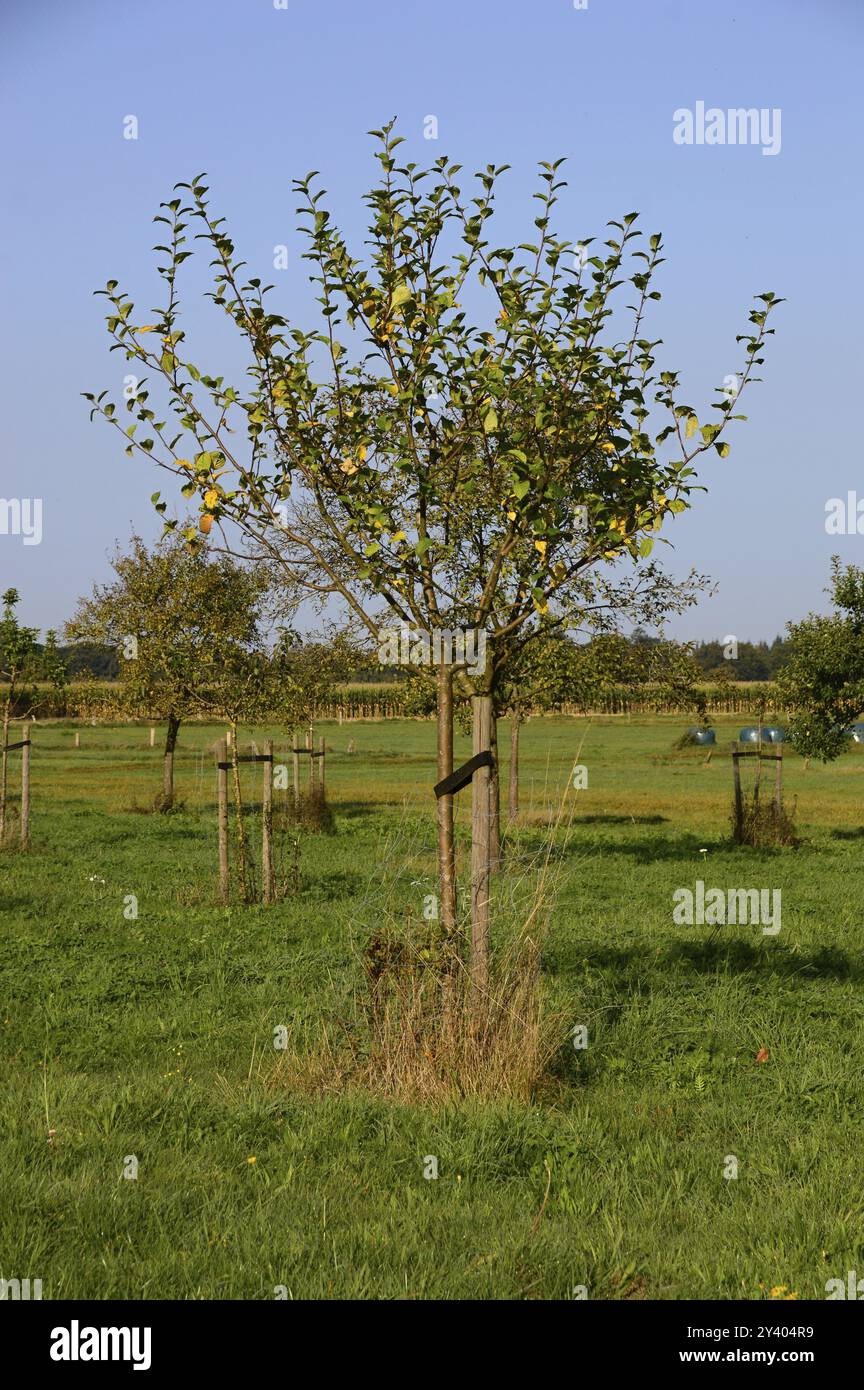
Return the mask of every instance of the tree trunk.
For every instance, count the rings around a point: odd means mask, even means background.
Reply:
[[[439,890],[441,921],[444,935],[452,940],[455,936],[457,907],[454,820],[454,796],[441,796],[437,801]],[[453,686],[451,669],[442,662],[437,671],[437,778],[441,781],[453,771]]]
[[[519,813],[519,742],[520,718],[518,710],[511,715],[511,731],[509,777],[508,808],[508,818],[511,823],[517,820]]]
[[[163,784],[162,809],[168,811],[173,806],[174,792],[174,755],[181,720],[171,711],[168,716],[168,721],[163,761]]]
[[[490,843],[491,813],[490,790],[491,785],[490,768],[484,765],[475,772],[472,780],[471,933],[470,975],[475,991],[485,992],[488,986],[490,958]],[[484,694],[472,697],[473,721],[473,751],[475,755],[489,749],[491,737],[492,695]]]
[[[498,753],[498,721],[493,707],[490,717],[490,747],[493,757],[493,764],[490,770],[490,870],[494,873],[500,869],[502,860],[501,847],[500,784]]]

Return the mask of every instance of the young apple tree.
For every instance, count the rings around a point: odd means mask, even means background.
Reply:
[[[135,534],[127,551],[117,550],[112,561],[116,579],[95,587],[90,597],[82,599],[65,629],[68,642],[107,645],[119,652],[121,683],[119,705],[127,714],[165,719],[166,725],[160,810],[170,811],[174,797],[174,756],[181,723],[190,716],[217,711],[227,667],[233,668],[261,645],[259,626],[268,582],[262,570],[240,565],[225,556],[213,560],[201,551],[192,551],[179,536],[170,533],[151,549]],[[254,672],[248,679],[254,688],[258,678]]]
[[[788,636],[791,647],[789,661],[777,674],[778,695],[791,714],[788,730],[795,747],[802,755],[832,761],[849,746],[848,728],[864,713],[864,570],[854,565],[843,566],[839,557],[833,556],[830,591],[835,611],[827,616],[811,614],[802,621],[788,624]]]
[[[704,423],[680,397],[678,373],[655,369],[656,348],[643,327],[662,250],[659,234],[642,243],[635,212],[615,223],[601,248],[560,239],[552,229],[561,162],[541,165],[532,242],[497,247],[489,235],[502,167],[487,166],[464,193],[458,165],[442,157],[426,170],[396,157],[401,141],[391,124],[374,133],[381,176],[366,197],[370,228],[364,256],[355,258],[327,209],[314,172],[294,184],[322,322],[308,331],[272,308],[272,286],[247,273],[222,219],[212,213],[203,176],[179,185],[156,219],[166,231],[158,252],[165,300],[145,323],[116,279],[107,282],[108,330],[116,349],[145,374],[136,398],[127,401],[128,426],[106,393],[88,396],[93,409],[126,435],[127,452],[147,457],[200,502],[199,538],[216,533],[265,551],[293,590],[343,602],[361,632],[397,623],[417,633],[485,631],[489,642],[483,671],[441,660],[438,675],[438,769],[441,779],[452,769],[453,680],[474,702],[474,750],[489,749],[493,682],[545,614],[577,605],[593,570],[617,559],[646,557],[664,520],[687,507],[695,485],[694,460],[711,448],[725,457],[734,403],[721,395]],[[181,318],[178,285],[192,227],[212,257],[212,302],[229,316],[248,349],[248,375],[234,384],[190,354]],[[482,990],[489,970],[489,766],[473,777],[471,973]],[[454,940],[457,930],[452,797],[437,803],[441,921]],[[776,298],[769,292],[751,312],[738,375],[743,389],[758,366]],[[622,286],[630,307],[616,305]]]
[[[24,718],[33,716],[42,705],[41,686],[50,685],[55,691],[62,691],[67,682],[65,666],[57,648],[55,631],[47,630],[44,645],[40,647],[38,629],[20,625],[15,611],[20,601],[18,590],[11,588],[2,594],[2,614],[0,618],[0,709],[2,713],[2,747],[0,751],[0,846],[4,844],[7,828],[8,790],[8,751],[10,723],[14,715]]]

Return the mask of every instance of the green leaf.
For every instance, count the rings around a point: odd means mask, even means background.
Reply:
[[[495,409],[490,409],[485,416],[483,423],[484,432],[488,434],[498,429],[498,417]]]
[[[413,299],[413,294],[410,288],[406,284],[402,284],[395,287],[391,296],[391,305],[392,309],[396,309]]]

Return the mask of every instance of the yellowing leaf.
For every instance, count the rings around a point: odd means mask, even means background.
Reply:
[[[541,556],[545,557],[547,549],[547,542],[544,540],[535,540],[534,544],[536,549]]]
[[[199,524],[200,531],[204,534],[209,534],[212,527],[213,521],[212,516],[205,514],[200,517]]]
[[[210,489],[205,493],[204,500],[205,506],[211,509],[216,507],[220,499],[220,493],[215,489]]]
[[[340,470],[348,476],[352,476],[358,472],[360,465],[350,458],[348,459],[344,459],[340,465]]]

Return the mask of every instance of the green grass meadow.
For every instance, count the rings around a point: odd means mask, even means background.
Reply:
[[[272,1299],[278,1287],[295,1299],[570,1299],[582,1285],[591,1299],[824,1299],[826,1281],[864,1267],[862,950],[864,875],[864,752],[854,749],[831,768],[785,758],[787,805],[797,799],[798,847],[761,852],[730,844],[731,743],[742,721],[718,720],[717,748],[675,751],[681,718],[533,719],[522,731],[522,819],[508,839],[502,894],[551,848],[557,890],[542,962],[549,1007],[588,1031],[589,1047],[576,1051],[565,1031],[548,1079],[529,1104],[461,1102],[439,1108],[402,1104],[341,1084],[297,1085],[273,1032],[286,1026],[290,1047],[314,1047],[318,1029],[353,1019],[362,940],[391,896],[418,917],[434,883],[434,725],[424,722],[324,724],[332,830],[281,836],[278,871],[293,887],[274,907],[217,906],[213,741],[223,730],[194,724],[181,731],[176,769],[181,810],[167,817],[148,811],[161,782],[161,756],[141,726],[82,727],[80,751],[64,723],[34,726],[32,851],[0,854],[0,1170],[0,1278],[42,1278],[45,1299]],[[782,888],[782,930],[674,925],[672,893],[700,879],[710,886]],[[457,810],[464,885],[469,792]],[[574,761],[588,767],[588,789],[565,792]],[[243,768],[250,801],[257,797],[258,768]],[[124,1178],[127,1155],[138,1159],[137,1179]],[[456,758],[471,756],[467,737],[459,737]],[[723,1177],[734,1156],[738,1178]]]

